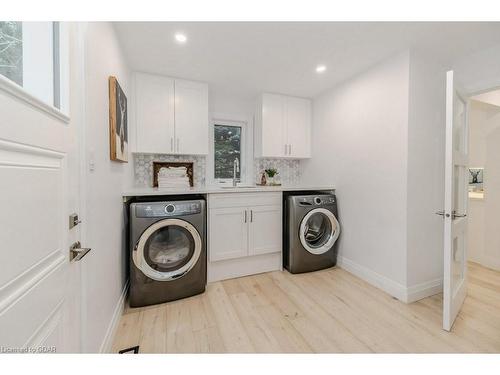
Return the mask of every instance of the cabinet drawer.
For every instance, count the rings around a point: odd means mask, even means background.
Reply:
[[[214,208],[237,207],[262,206],[277,205],[281,205],[282,196],[281,192],[256,192],[254,193],[233,193],[209,194],[208,200],[209,204],[209,209]]]

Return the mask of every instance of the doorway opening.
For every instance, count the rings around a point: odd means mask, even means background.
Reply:
[[[500,88],[470,97],[469,126],[469,149],[468,222],[468,261],[469,281],[468,294],[483,303],[482,296],[486,307],[494,303],[500,305],[500,232],[498,222],[498,214],[500,207]]]

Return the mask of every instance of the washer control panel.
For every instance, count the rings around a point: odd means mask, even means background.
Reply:
[[[136,217],[140,218],[161,217],[170,217],[197,214],[201,212],[202,208],[202,202],[198,200],[199,201],[186,201],[164,202],[142,203],[137,203],[135,209]]]
[[[316,196],[310,195],[312,196],[308,196],[298,197],[297,201],[300,206],[317,206],[330,205],[335,204],[335,196],[333,195],[322,195]]]

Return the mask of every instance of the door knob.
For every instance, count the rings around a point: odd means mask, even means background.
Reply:
[[[78,240],[70,246],[70,261],[75,261],[73,262],[79,261],[89,252],[91,251],[91,248],[81,248],[81,244]]]

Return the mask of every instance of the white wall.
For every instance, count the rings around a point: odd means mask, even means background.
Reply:
[[[99,351],[112,320],[126,281],[126,266],[125,227],[122,198],[122,188],[127,185],[133,163],[124,164],[110,161],[109,152],[109,137],[108,76],[115,75],[125,93],[129,98],[129,72],[112,25],[108,23],[89,23],[86,32],[86,132],[85,136],[87,167],[85,179],[87,203],[85,218],[86,233],[84,244],[92,248],[92,256],[86,257],[85,284],[86,301],[85,318],[86,324],[85,351],[92,352]],[[96,169],[90,172],[88,165],[92,159]]]
[[[433,59],[417,51],[406,51],[390,58],[314,99],[313,108],[313,158],[302,163],[303,182],[311,183],[330,184],[336,187],[342,231],[339,252],[341,266],[404,301],[413,301],[441,291],[443,266],[443,224],[435,212],[443,207],[444,189],[444,88],[445,68],[433,63]]]
[[[332,184],[336,188],[342,232],[340,242],[339,254],[344,262],[355,268],[369,279],[394,295],[402,298],[401,290],[406,284],[406,266],[407,228],[406,224],[407,190],[407,143],[409,88],[409,52],[407,51],[391,58],[314,99],[313,104],[313,116],[312,159],[302,162],[302,180],[307,183]]]
[[[442,218],[434,213],[444,207],[445,107],[445,67],[436,64],[432,58],[420,51],[412,50],[410,57],[410,86],[408,146],[407,240],[407,285],[415,294],[423,289],[434,288],[436,294],[442,289],[443,262],[443,223]],[[416,294],[413,299],[418,298]]]

